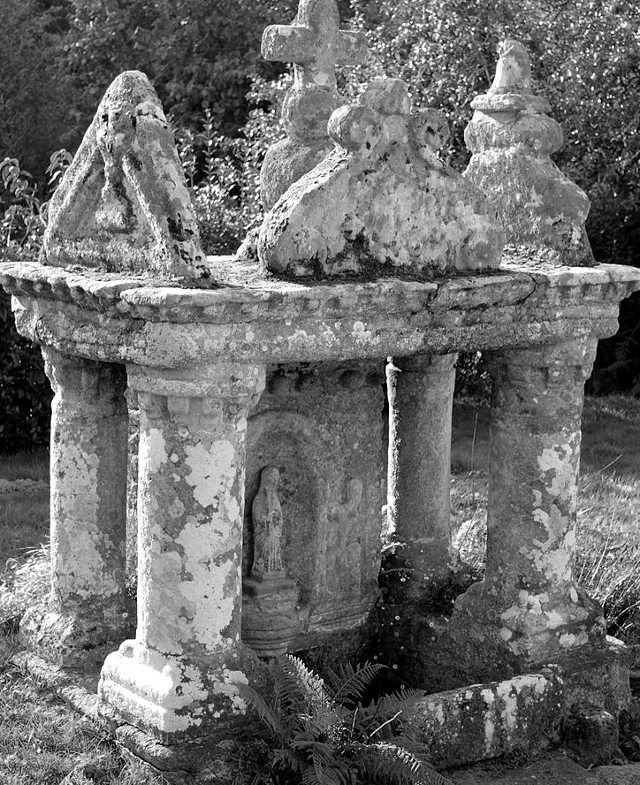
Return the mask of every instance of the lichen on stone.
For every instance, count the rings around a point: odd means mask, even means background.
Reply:
[[[262,52],[264,59],[294,63],[294,83],[286,95],[282,110],[282,121],[288,136],[268,149],[261,172],[261,197],[266,210],[270,209],[289,186],[321,161],[333,147],[327,131],[327,123],[332,113],[342,102],[337,91],[335,69],[337,65],[356,64],[364,59],[366,43],[362,33],[341,30],[338,8],[335,0],[300,0],[298,12],[291,25],[271,25],[263,31]]]
[[[321,278],[350,277],[370,279],[386,275],[425,279],[458,271],[479,271],[498,267],[504,235],[489,204],[480,191],[444,163],[435,153],[449,132],[442,113],[427,109],[411,113],[411,100],[405,83],[398,79],[378,79],[369,84],[359,104],[337,109],[330,118],[329,132],[336,146],[326,159],[290,187],[266,217],[260,233],[258,251],[262,266],[272,273],[289,278],[310,277]]]
[[[516,252],[535,251],[534,256],[542,254],[566,265],[591,266],[595,264],[585,229],[590,203],[585,193],[562,173],[549,156],[563,144],[563,134],[560,125],[548,115],[551,107],[547,99],[533,93],[530,59],[525,47],[516,40],[505,40],[498,47],[499,58],[493,83],[487,93],[476,97],[471,104],[475,112],[465,131],[465,141],[473,156],[464,174],[488,196],[495,205],[505,229],[507,243],[515,246]]]
[[[116,78],[107,91],[73,161],[50,202],[48,226],[44,236],[42,263],[57,266],[76,265],[113,272],[147,273],[151,276],[192,280],[209,276],[190,199],[172,135],[156,92],[145,75],[138,71],[128,71]]]

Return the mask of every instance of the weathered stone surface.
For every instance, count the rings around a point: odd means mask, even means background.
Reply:
[[[285,578],[294,581],[295,595],[286,581],[262,581],[256,585],[252,564],[255,560],[255,521],[245,512],[243,638],[262,651],[267,644],[295,651],[309,647],[329,634],[359,628],[376,602],[380,554],[381,509],[384,503],[383,398],[382,363],[358,363],[281,365],[271,369],[266,388],[249,421],[247,436],[247,500],[258,499],[259,479],[266,466],[277,466],[280,473],[278,495],[283,515],[282,560]],[[269,633],[269,617],[273,624]]]
[[[162,739],[202,735],[214,724],[219,733],[245,715],[246,705],[235,685],[246,680],[257,666],[240,640],[242,518],[243,520],[246,416],[264,384],[264,369],[258,365],[225,364],[175,373],[155,373],[135,366],[128,369],[129,384],[137,391],[140,408],[140,443],[138,513],[138,623],[135,640],[126,641],[104,662],[99,689],[100,697],[122,715]]]
[[[601,265],[596,268],[568,268],[540,264],[533,270],[515,260],[499,274],[447,279],[427,283],[392,279],[369,283],[310,285],[243,277],[240,285],[235,267],[217,279],[220,285],[216,290],[134,285],[124,287],[122,280],[98,285],[93,274],[82,275],[36,264],[0,264],[0,281],[14,296],[14,312],[20,333],[66,353],[108,362],[123,362],[160,367],[180,367],[206,362],[226,361],[231,353],[238,361],[272,363],[335,361],[419,354],[442,354],[507,347],[544,346],[571,337],[610,336],[618,329],[619,301],[640,287],[640,271],[629,266]],[[215,259],[215,266],[224,267],[224,260]]]
[[[331,117],[328,130],[337,147],[325,160],[289,188],[264,219],[258,243],[258,256],[266,269],[281,276],[328,278],[339,276],[375,278],[385,274],[419,278],[431,277],[454,271],[477,271],[498,267],[504,235],[487,201],[475,187],[444,163],[434,154],[447,127],[441,113],[426,109],[411,114],[411,101],[403,80],[373,80],[364,93],[361,104],[339,108]]]
[[[72,163],[50,202],[48,224],[43,243],[43,262],[52,265],[77,265],[110,271],[125,271],[159,277],[194,279],[204,277],[208,274],[188,191],[171,132],[156,93],[145,75],[137,71],[129,71],[120,75],[108,89]]]
[[[562,681],[554,670],[549,670],[542,673],[525,674],[502,682],[490,682],[425,696],[404,714],[404,724],[417,742],[425,745],[425,752],[434,765],[440,768],[496,757],[523,746],[541,749],[558,739],[558,710],[562,703]]]
[[[469,770],[447,772],[448,776],[452,779],[455,785],[598,785],[597,775],[593,772],[587,770],[561,752],[546,753],[540,760],[518,766],[506,761],[501,767],[494,763],[484,768],[481,763]]]
[[[475,585],[457,600],[451,624],[453,636],[483,638],[488,651],[495,642],[523,663],[557,662],[562,653],[574,648],[604,644],[603,612],[574,582],[575,524],[584,380],[588,377],[595,353],[595,341],[575,341],[541,350],[502,353],[488,357],[494,382],[491,413],[489,494],[487,524],[487,558],[484,581]]]
[[[476,97],[471,104],[475,111],[472,119],[465,131],[465,141],[473,155],[464,174],[487,195],[497,210],[505,229],[507,243],[540,251],[544,249],[567,265],[595,265],[585,228],[590,202],[585,193],[565,176],[551,160],[550,155],[561,147],[563,141],[562,128],[547,114],[551,107],[546,99],[533,94],[529,56],[522,44],[512,39],[501,43],[498,50],[500,56],[493,83],[487,93]]]
[[[593,770],[594,775],[600,785],[640,785],[640,763],[633,763],[628,765],[608,766],[601,766]]]
[[[51,595],[42,606],[32,606],[22,619],[22,634],[33,648],[51,659],[67,662],[89,657],[89,652],[117,639],[130,627],[125,590],[126,464],[127,412],[124,396],[125,377],[122,367],[62,355],[50,347],[43,347],[46,370],[55,393],[52,403],[50,476],[51,496]]]
[[[393,565],[402,571],[403,582],[399,587],[407,597],[421,598],[428,591],[441,586],[451,568],[450,477],[452,409],[457,354],[440,356],[419,356],[392,359],[387,368],[387,392],[389,403],[389,450],[387,496],[389,525],[401,547],[396,550]]]
[[[266,60],[294,62],[294,83],[285,98],[281,117],[288,137],[275,144],[267,151],[261,172],[261,195],[264,208],[268,211],[289,187],[324,158],[333,147],[327,131],[327,123],[333,111],[342,103],[337,91],[335,69],[337,65],[356,64],[364,59],[366,46],[363,34],[341,30],[338,9],[335,0],[300,0],[298,12],[292,25],[273,25],[263,30],[262,53]]]

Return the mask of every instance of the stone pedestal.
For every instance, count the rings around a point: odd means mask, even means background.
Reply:
[[[124,367],[66,356],[49,347],[43,347],[46,371],[55,394],[52,404],[50,459],[51,519],[51,594],[45,607],[32,608],[23,617],[22,632],[34,649],[47,658],[69,665],[81,658],[87,662],[93,649],[98,657],[101,645],[121,639],[128,624],[126,616],[125,573],[127,410],[124,396],[126,379]]]
[[[494,380],[491,415],[489,495],[486,574],[483,582],[475,585],[457,600],[451,624],[452,634],[462,642],[474,641],[487,651],[493,642],[518,666],[559,661],[576,648],[603,644],[604,624],[601,609],[574,583],[575,523],[584,382],[592,366],[596,341],[589,339],[529,350],[499,352],[487,357]]]
[[[98,695],[132,723],[165,741],[211,733],[213,724],[221,734],[245,714],[246,706],[238,691],[237,683],[247,683],[247,675],[256,661],[240,642],[242,530],[244,500],[245,438],[248,411],[264,386],[264,369],[260,366],[229,363],[180,371],[158,371],[129,367],[129,384],[139,393],[140,429],[138,512],[138,624],[135,640],[126,641],[104,662]]]
[[[394,358],[387,366],[387,385],[390,415],[388,474],[388,511],[390,527],[401,546],[397,549],[393,563],[405,580],[401,584],[397,582],[401,596],[419,598],[445,579],[449,571],[451,555],[450,504],[450,479],[452,406],[457,354]]]
[[[243,623],[242,635],[243,641],[262,657],[271,657],[286,653],[292,641],[301,630],[304,622],[304,615],[300,615],[300,590],[295,581],[287,577],[285,570],[277,572],[253,575],[243,580],[243,592],[245,596],[242,619]]]

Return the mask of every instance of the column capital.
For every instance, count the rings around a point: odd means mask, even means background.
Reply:
[[[582,337],[553,344],[527,348],[518,348],[504,349],[482,353],[488,371],[493,375],[499,373],[501,368],[523,368],[533,370],[549,370],[553,379],[553,370],[565,368],[580,368],[584,379],[588,378],[594,361],[597,347],[597,336]]]
[[[111,363],[104,363],[62,353],[48,345],[42,345],[41,350],[44,361],[46,374],[55,393],[83,408],[88,405],[92,407],[99,406],[102,411],[111,404],[114,410],[119,410],[122,405],[121,398],[126,390],[126,379],[122,367]]]
[[[205,365],[178,369],[155,368],[132,365],[127,366],[128,384],[137,393],[144,393],[171,398],[219,398],[227,400],[232,399],[239,403],[246,398],[250,406],[264,389],[266,369],[264,365],[228,362]]]
[[[395,370],[409,372],[423,372],[429,370],[434,371],[449,372],[453,370],[457,361],[458,353],[450,353],[446,354],[422,354],[398,357],[388,357],[389,370]]]

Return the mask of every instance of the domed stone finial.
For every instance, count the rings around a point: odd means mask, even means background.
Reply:
[[[291,186],[266,216],[259,235],[258,254],[264,269],[287,278],[337,278],[348,276],[371,280],[386,274],[424,280],[456,270],[490,269],[499,266],[503,233],[482,193],[438,158],[435,151],[448,135],[447,123],[442,113],[428,109],[413,113],[406,84],[400,79],[378,79],[369,84],[358,104],[339,108],[332,114],[327,128],[337,147],[319,164]]]
[[[282,113],[282,119],[288,138],[279,142],[268,150],[261,172],[261,195],[265,210],[270,209],[289,186],[317,164],[330,150],[332,146],[327,134],[327,123],[332,113],[341,103],[336,86],[335,68],[339,65],[355,64],[362,61],[366,53],[366,43],[363,34],[341,30],[338,10],[335,0],[300,0],[297,16],[291,25],[272,25],[264,30],[262,42],[262,53],[266,60],[294,62],[294,84],[285,97]]]
[[[146,273],[152,276],[191,280],[209,276],[189,193],[171,132],[156,92],[145,75],[138,71],[129,71],[118,76],[107,90],[72,162],[49,204],[49,219],[43,242],[43,263],[55,266],[76,265],[110,271]]]
[[[499,58],[494,79],[489,92],[494,94],[515,93],[532,94],[530,58],[526,49],[520,42],[513,40],[505,40],[499,44],[498,49]]]
[[[476,111],[465,131],[465,142],[473,155],[464,174],[483,191],[495,205],[505,228],[507,243],[524,250],[545,251],[547,257],[567,265],[589,266],[595,264],[584,226],[590,206],[589,199],[581,189],[564,175],[549,157],[562,146],[563,136],[561,126],[547,114],[551,108],[546,98],[533,93],[530,60],[525,48],[519,41],[507,40],[498,45],[499,58],[494,79],[488,92],[475,98],[470,105]]]

